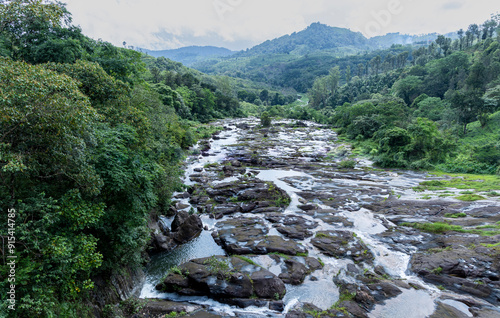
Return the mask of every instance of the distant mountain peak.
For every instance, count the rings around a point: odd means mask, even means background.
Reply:
[[[266,41],[244,52],[239,53],[239,55],[248,56],[264,54],[297,54],[299,55],[322,50],[334,49],[342,47],[361,47],[366,50],[368,44],[366,39],[361,33],[352,31],[345,28],[333,27],[315,21],[302,31],[296,32],[289,35],[285,35],[275,39]]]

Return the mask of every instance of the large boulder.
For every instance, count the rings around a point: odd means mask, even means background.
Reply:
[[[203,231],[203,224],[199,216],[195,214],[190,214],[183,211],[179,211],[174,219],[171,226],[171,230],[164,224],[162,223],[160,234],[160,228],[152,234],[151,247],[153,253],[163,251],[171,251],[179,245],[184,244],[196,237]]]
[[[192,214],[187,217],[184,222],[179,225],[176,232],[173,233],[172,236],[175,241],[180,244],[184,244],[196,237],[202,232],[203,228],[203,224],[199,216],[195,214]]]
[[[286,271],[280,274],[279,277],[287,284],[295,285],[299,285],[303,283],[306,276],[309,272],[307,267],[303,264],[295,260],[291,259],[287,259],[285,262],[286,267]]]

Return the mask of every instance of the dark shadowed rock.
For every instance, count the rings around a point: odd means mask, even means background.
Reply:
[[[279,276],[285,284],[299,285],[303,283],[305,278],[308,273],[307,267],[303,264],[296,261],[292,259],[287,259],[289,260],[285,260],[286,272],[280,274]]]
[[[182,244],[186,243],[197,236],[202,232],[203,228],[203,224],[199,216],[194,214],[188,216],[188,218],[178,227],[176,232],[172,233],[172,237],[177,243]]]
[[[189,213],[185,211],[178,211],[175,216],[173,222],[172,220],[171,229],[172,232],[176,232],[181,225],[182,224],[186,221],[189,216]]]

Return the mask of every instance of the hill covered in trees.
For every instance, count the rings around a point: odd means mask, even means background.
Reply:
[[[228,57],[203,61],[193,65],[193,67],[207,74],[221,74],[270,84],[278,88],[292,88],[299,92],[306,92],[312,85],[315,77],[327,74],[332,65],[338,65],[343,71],[349,67],[354,74],[362,72],[358,69],[360,64],[364,65],[376,56],[397,55],[405,51],[404,46],[411,46],[417,48],[428,44],[438,38],[437,34],[414,36],[393,33],[368,39],[359,32],[354,32],[348,29],[332,27],[319,23],[313,23],[305,30],[264,42],[250,49],[236,53]],[[406,57],[411,59],[411,55]]]

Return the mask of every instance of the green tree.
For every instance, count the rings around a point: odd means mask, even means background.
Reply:
[[[345,77],[346,83],[349,83],[351,79],[351,67],[352,66],[348,65],[345,72]]]
[[[96,229],[104,214],[104,204],[87,199],[96,197],[103,189],[103,180],[93,165],[90,150],[94,146],[96,125],[102,118],[91,106],[89,99],[80,92],[76,81],[69,77],[47,69],[42,66],[34,66],[0,57],[0,205],[14,207],[18,212],[16,223],[16,237],[21,248],[17,250],[19,261],[16,281],[19,287],[16,294],[18,315],[25,317],[39,317],[52,315],[57,302],[77,299],[83,291],[92,288],[91,275],[102,265],[103,255],[97,248],[97,237],[91,232]],[[6,214],[0,214],[1,221],[6,222]],[[1,281],[2,288],[9,282]],[[0,275],[6,277],[2,267]]]
[[[260,119],[261,121],[261,125],[264,127],[270,127],[272,121],[269,113],[267,112],[263,112]]]
[[[77,82],[66,76],[62,76],[41,66],[36,67],[22,62],[14,62],[0,57],[0,77],[2,100],[0,100],[1,138],[1,143],[7,145],[10,152],[18,163],[3,163],[7,166],[13,165],[19,168],[15,173],[5,175],[2,179],[6,182],[5,186],[13,184],[9,192],[14,200],[16,192],[21,191],[21,184],[11,181],[24,176],[33,181],[38,178],[44,179],[59,180],[63,189],[66,182],[72,184],[76,181],[78,187],[92,193],[97,192],[100,186],[99,179],[91,167],[86,164],[85,150],[92,138],[92,126],[99,118],[97,112],[91,107],[88,99],[79,91]]]
[[[443,52],[444,56],[448,56],[451,46],[451,39],[446,37],[440,34],[436,40],[436,42],[439,46]]]
[[[417,96],[421,94],[422,90],[423,82],[421,78],[417,76],[411,75],[399,80],[394,84],[392,88],[399,98],[400,96],[409,106]]]
[[[3,1],[0,5],[0,38],[3,38],[3,46],[7,51],[2,55],[11,57],[16,60],[24,60],[33,64],[50,62],[63,63],[73,63],[79,59],[88,58],[93,51],[92,41],[83,35],[80,28],[71,25],[71,16],[62,3],[58,1],[13,0],[15,1]]]
[[[463,125],[463,134],[465,135],[467,132],[467,125],[472,122],[476,120],[479,115],[484,112],[484,101],[481,99],[483,95],[480,91],[476,90],[469,90],[465,91],[457,91],[453,92],[450,98],[451,103],[451,107],[456,111],[458,122]]]
[[[261,91],[259,95],[260,100],[265,103],[268,101],[269,97],[269,91],[266,89],[265,89]]]

